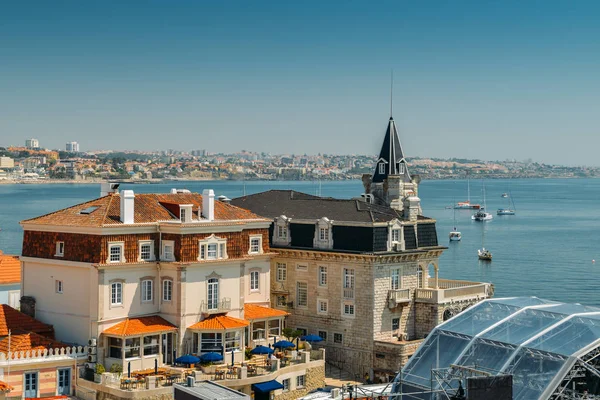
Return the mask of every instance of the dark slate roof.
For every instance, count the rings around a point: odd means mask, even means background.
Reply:
[[[338,222],[363,222],[367,223],[378,222],[385,222],[402,218],[401,212],[386,206],[365,203],[365,201],[328,198],[324,198],[290,190],[272,190],[233,199],[230,203],[238,207],[247,209],[256,214],[269,218],[274,218],[284,215],[288,218],[306,220],[315,220],[325,217]]]
[[[390,175],[401,175],[404,182],[410,182],[411,180],[402,149],[395,123],[392,117],[390,118],[382,146],[372,179],[372,182],[377,183],[383,182]],[[383,161],[385,164],[385,174],[379,174],[379,166]],[[403,166],[403,173],[399,174],[401,163]]]

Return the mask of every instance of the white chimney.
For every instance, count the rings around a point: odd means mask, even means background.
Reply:
[[[118,191],[118,187],[121,185],[117,183],[106,182],[102,182],[101,185],[101,192],[100,197],[104,197],[108,195],[110,193],[117,193]]]
[[[120,220],[125,224],[134,224],[134,200],[135,196],[133,190],[124,190],[121,192],[120,203]]]
[[[213,189],[204,189],[202,195],[202,215],[206,220],[210,221],[214,221],[214,197],[215,197]]]
[[[170,192],[172,194],[177,194],[177,190],[176,188],[172,188]]]

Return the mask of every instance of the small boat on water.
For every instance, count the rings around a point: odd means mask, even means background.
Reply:
[[[453,212],[453,216],[454,224],[453,229],[449,234],[449,240],[452,241],[460,241],[462,237],[461,232],[457,231],[456,222],[456,209],[454,209]]]
[[[502,193],[501,197],[504,198],[505,198],[509,197],[507,193]]]
[[[492,253],[488,250],[483,247],[482,248],[478,250],[478,256],[479,260],[486,261],[492,261]]]
[[[514,205],[514,201],[512,195],[510,195],[508,202],[508,207],[506,208],[499,208],[497,211],[497,215],[515,215],[515,212],[516,208]]]
[[[485,186],[482,181],[482,186],[484,203],[484,207],[479,209],[476,213],[472,215],[472,219],[476,221],[485,221],[493,219],[493,215],[490,213],[486,211],[486,201],[485,190]]]
[[[456,203],[454,207],[456,209],[479,209],[482,207],[478,204],[471,204],[470,201],[470,181],[471,180],[467,179],[468,183],[468,197],[467,201],[461,202]]]

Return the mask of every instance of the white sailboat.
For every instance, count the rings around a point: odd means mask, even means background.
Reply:
[[[467,175],[468,192],[467,201],[455,203],[454,208],[457,209],[479,209],[482,207],[478,204],[471,204],[470,201],[470,180]]]
[[[478,221],[485,221],[493,219],[493,215],[490,213],[486,211],[486,203],[485,186],[482,180],[482,185],[484,204],[483,208],[479,209],[479,211],[473,215],[472,214],[472,219]]]
[[[462,237],[461,232],[457,230],[456,223],[456,208],[454,208],[453,213],[453,218],[454,222],[453,229],[454,230],[449,233],[449,240],[452,241],[460,241]]]
[[[482,248],[478,250],[478,259],[482,261],[492,261],[492,254],[490,250],[486,249],[484,244],[485,226],[482,226]]]
[[[509,199],[508,202],[508,207],[506,208],[499,208],[497,211],[497,215],[515,215],[516,211],[516,206],[515,208],[513,197],[511,192],[510,195],[506,197]]]

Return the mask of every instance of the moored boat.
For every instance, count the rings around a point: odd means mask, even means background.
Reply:
[[[478,250],[478,256],[479,260],[486,261],[491,261],[492,259],[492,253],[488,250],[482,247],[482,248]]]

